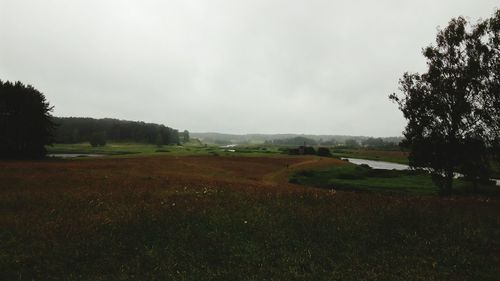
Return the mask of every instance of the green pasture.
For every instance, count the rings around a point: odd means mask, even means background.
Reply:
[[[139,156],[160,155],[177,155],[175,156],[190,155],[235,156],[264,156],[281,153],[279,149],[275,147],[248,146],[226,147],[190,144],[178,145],[169,145],[159,146],[151,144],[135,143],[109,143],[104,146],[93,147],[88,143],[78,143],[76,144],[56,144],[46,147],[49,154],[61,154],[65,153],[72,154],[101,154],[111,156],[128,155],[135,154]]]
[[[427,172],[423,171],[407,171],[383,170],[373,169],[364,165],[359,166],[349,163],[343,165],[334,167],[327,169],[298,171],[291,175],[289,181],[293,183],[330,189],[361,191],[389,193],[400,193],[418,195],[434,195],[438,194],[438,189]],[[472,184],[461,179],[454,180],[454,189],[460,194],[471,192],[473,188]],[[500,193],[500,189],[490,184],[484,184],[479,186],[481,192],[491,195]]]

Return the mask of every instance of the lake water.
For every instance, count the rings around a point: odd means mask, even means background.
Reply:
[[[50,157],[65,158],[69,158],[86,157],[101,157],[105,155],[101,154],[85,154],[67,153],[63,153],[59,154],[49,154],[46,156]]]

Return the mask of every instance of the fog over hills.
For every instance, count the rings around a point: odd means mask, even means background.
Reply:
[[[210,132],[190,132],[191,137],[200,139],[203,143],[222,143],[245,144],[255,144],[264,143],[265,141],[269,141],[293,138],[298,137],[302,137],[314,140],[318,142],[334,140],[339,143],[343,143],[347,140],[355,140],[360,142],[371,137],[369,136],[361,136],[339,135],[323,135],[301,134],[230,134]],[[399,143],[402,139],[402,137],[383,137],[382,139],[386,142]]]

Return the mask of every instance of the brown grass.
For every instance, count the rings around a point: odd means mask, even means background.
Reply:
[[[308,169],[344,164],[340,160],[314,157],[262,157],[156,156],[152,157],[35,161],[0,161],[0,280],[494,280],[500,272],[500,204],[485,199],[469,198],[446,200],[435,197],[413,197],[337,192],[287,184],[287,174],[298,169]]]

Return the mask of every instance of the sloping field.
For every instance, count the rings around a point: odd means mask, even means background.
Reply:
[[[288,174],[296,170],[318,168],[344,164],[340,160],[312,157],[260,157],[158,156],[144,157],[35,161],[0,161],[0,280],[497,280],[500,272],[500,203],[481,199],[465,199],[445,200],[435,197],[411,197],[337,192],[287,184]]]
[[[110,158],[68,160],[1,162],[0,178],[3,184],[19,187],[23,187],[30,190],[53,188],[76,189],[80,188],[89,189],[102,186],[123,188],[129,186],[139,187],[146,183],[148,187],[180,185],[196,185],[211,184],[239,186],[244,185],[260,185],[264,183],[275,184],[278,180],[282,185],[287,183],[287,171],[293,171],[300,167],[318,167],[339,164],[344,164],[341,160],[315,157],[222,157],[200,156],[158,156],[150,157]],[[278,174],[283,176],[278,178]]]

